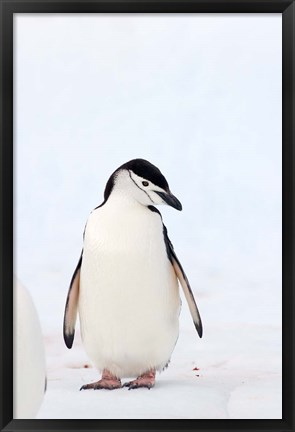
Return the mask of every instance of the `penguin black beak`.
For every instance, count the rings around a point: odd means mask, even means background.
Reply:
[[[155,191],[167,204],[176,209],[180,211],[182,210],[182,205],[180,202],[172,193],[168,192],[167,193],[163,192]]]

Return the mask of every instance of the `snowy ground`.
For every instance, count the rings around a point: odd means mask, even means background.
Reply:
[[[72,350],[67,350],[63,342],[61,330],[62,318],[63,298],[53,290],[51,299],[43,300],[52,311],[51,317],[46,326],[51,329],[45,336],[48,370],[48,388],[44,401],[37,418],[57,419],[62,418],[72,419],[87,418],[93,419],[134,418],[142,419],[146,418],[243,419],[281,418],[281,336],[278,310],[270,296],[263,303],[260,287],[251,295],[235,294],[233,289],[228,289],[215,277],[206,295],[201,289],[198,301],[204,324],[204,336],[200,340],[194,328],[184,299],[182,308],[180,336],[169,367],[159,375],[155,386],[152,390],[142,389],[130,391],[126,388],[112,391],[78,391],[82,385],[98,379],[98,373],[91,365],[84,352],[79,335],[77,335]],[[219,294],[212,295],[213,286],[218,286]],[[246,318],[251,312],[251,319]],[[56,324],[59,319],[60,329]]]
[[[155,387],[149,391],[145,388],[130,392],[126,388],[110,392],[105,390],[79,392],[79,386],[98,379],[98,372],[91,367],[79,342],[70,353],[66,353],[60,335],[54,335],[46,338],[46,345],[48,365],[48,389],[42,406],[37,418],[64,418],[71,419],[88,418],[92,419],[133,418],[151,418],[234,419],[281,418],[281,397],[280,348],[272,343],[274,336],[279,336],[279,329],[270,326],[236,325],[213,326],[207,329],[203,341],[199,341],[189,322],[182,326],[182,331],[169,368],[159,375]],[[269,354],[269,360],[265,361],[265,353]]]
[[[222,335],[217,325],[206,332],[206,341],[199,343],[195,334],[188,327],[182,329],[182,333],[168,369],[158,376],[157,384],[152,390],[140,389],[131,392],[125,388],[113,391],[87,391],[79,392],[79,386],[98,379],[97,371],[88,367],[89,363],[80,345],[75,347],[75,353],[61,355],[61,342],[54,338],[47,338],[48,367],[48,388],[44,401],[37,418],[56,419],[112,419],[116,418],[129,419],[166,419],[250,419],[281,418],[281,395],[280,356],[276,349],[270,345],[267,351],[269,361],[265,362],[264,357],[266,350],[261,348],[270,342],[273,336],[278,330],[265,326],[258,329],[253,326],[224,326]],[[254,344],[256,349],[256,355],[249,354]],[[214,333],[219,333],[218,343]],[[243,347],[238,353],[236,346]]]

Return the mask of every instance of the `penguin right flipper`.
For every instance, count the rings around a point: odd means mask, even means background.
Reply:
[[[198,308],[191,288],[187,277],[178,258],[177,257],[172,244],[168,236],[167,229],[163,223],[164,238],[168,257],[171,262],[174,269],[176,275],[181,285],[189,307],[194,324],[200,338],[202,337],[203,331],[202,323]]]
[[[76,321],[78,308],[79,289],[80,281],[80,267],[81,269],[83,250],[82,252],[79,261],[72,277],[68,293],[65,307],[63,328],[63,332],[64,340],[66,345],[69,349],[72,347],[74,338]]]

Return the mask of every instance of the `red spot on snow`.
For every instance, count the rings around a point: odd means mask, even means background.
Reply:
[[[192,369],[194,370],[195,371],[201,370],[200,369],[196,367]]]

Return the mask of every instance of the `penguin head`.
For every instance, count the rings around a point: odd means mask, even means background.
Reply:
[[[107,183],[104,194],[105,203],[111,194],[119,194],[131,197],[141,204],[147,206],[163,204],[166,204],[178,210],[182,210],[182,206],[180,202],[170,191],[169,186],[167,181],[159,169],[149,162],[143,159],[134,159],[122,165],[112,174]]]

